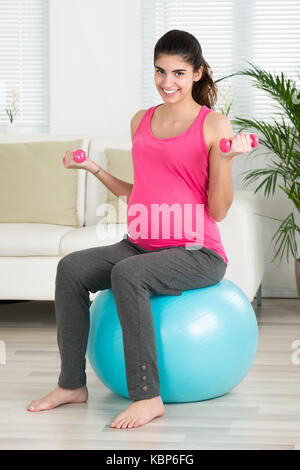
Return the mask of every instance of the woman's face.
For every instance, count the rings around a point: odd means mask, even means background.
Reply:
[[[203,69],[202,65],[198,72],[194,73],[191,65],[183,61],[179,56],[169,55],[161,55],[155,62],[155,68],[154,75],[156,88],[166,103],[175,103],[187,97],[191,97],[193,83],[201,78]]]

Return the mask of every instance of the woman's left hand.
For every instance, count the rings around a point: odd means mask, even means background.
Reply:
[[[252,150],[251,139],[250,134],[243,132],[241,132],[241,133],[235,136],[231,139],[231,149],[227,152],[222,152],[220,148],[221,156],[227,159],[229,158],[229,159],[234,157],[240,154],[246,153]]]

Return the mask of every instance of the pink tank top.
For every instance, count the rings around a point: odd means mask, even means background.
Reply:
[[[134,175],[134,183],[127,209],[127,219],[128,239],[132,242],[147,250],[168,247],[184,246],[189,249],[198,249],[204,247],[214,251],[228,263],[220,235],[219,227],[208,211],[207,198],[209,178],[209,153],[203,136],[203,125],[205,118],[211,109],[203,105],[196,119],[187,130],[176,136],[165,139],[160,139],[152,134],[150,123],[152,115],[157,107],[164,103],[147,109],[133,137],[132,152]]]

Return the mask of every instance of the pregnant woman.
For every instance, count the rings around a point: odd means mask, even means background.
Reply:
[[[212,110],[216,100],[216,88],[212,79],[209,66],[202,56],[202,49],[197,39],[189,33],[181,30],[171,30],[160,38],[154,49],[155,86],[164,103],[137,112],[131,120],[132,150],[134,177],[133,185],[115,178],[89,159],[80,164],[73,161],[73,152],[68,151],[65,156],[65,168],[87,169],[116,196],[128,196],[128,234],[118,243],[73,252],[61,259],[57,268],[55,298],[58,343],[61,359],[61,370],[57,386],[46,396],[30,403],[26,409],[33,412],[52,409],[66,403],[82,403],[88,400],[85,368],[89,326],[89,293],[112,288],[122,329],[128,393],[131,404],[110,423],[110,427],[121,429],[141,426],[166,413],[160,394],[160,384],[157,363],[155,333],[149,295],[180,295],[184,290],[195,289],[212,285],[220,281],[225,273],[228,261],[222,243],[217,223],[225,218],[232,202],[231,170],[234,156],[251,150],[250,136],[244,132],[235,137],[228,117]],[[232,143],[230,151],[224,154],[219,147],[221,138],[231,139]]]

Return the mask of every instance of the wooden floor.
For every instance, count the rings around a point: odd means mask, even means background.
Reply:
[[[45,395],[56,386],[60,362],[56,338],[54,302],[0,302],[0,345],[6,349],[6,364],[0,365],[0,449],[106,449],[110,450],[129,449],[150,449],[155,450],[168,449],[273,449],[300,450],[300,299],[263,298],[261,307],[255,308],[259,325],[259,347],[254,364],[243,382],[227,395],[209,401],[181,404],[165,404],[166,414],[145,426],[133,429],[111,429],[109,425],[113,417],[128,406],[130,401],[111,392],[96,377],[87,360],[89,399],[87,403],[63,405],[53,410],[36,413],[26,412],[26,406],[31,400]],[[298,347],[293,350],[292,343],[298,339]]]

